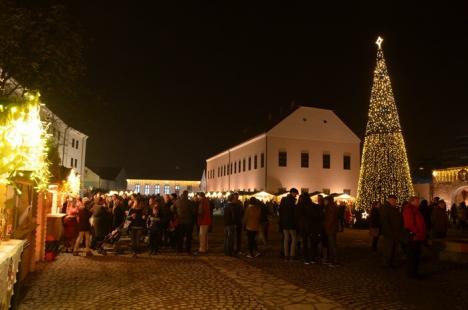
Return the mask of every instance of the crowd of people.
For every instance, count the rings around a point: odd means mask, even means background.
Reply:
[[[83,244],[86,255],[92,255],[91,249],[97,249],[113,232],[127,231],[130,237],[134,257],[140,253],[142,247],[141,240],[147,239],[149,254],[156,255],[162,247],[195,255],[201,255],[209,251],[208,235],[213,223],[213,209],[220,208],[224,224],[224,254],[230,256],[244,255],[248,258],[255,258],[261,255],[257,242],[267,245],[269,241],[270,221],[271,216],[278,216],[278,230],[282,235],[281,255],[286,262],[302,260],[305,265],[320,263],[333,267],[339,266],[337,252],[337,235],[346,226],[346,207],[343,203],[337,204],[331,196],[319,196],[316,204],[307,193],[299,194],[298,189],[292,188],[279,204],[273,203],[265,203],[253,197],[242,202],[237,193],[230,194],[225,201],[217,201],[207,198],[204,193],[198,193],[190,199],[187,190],[181,194],[145,196],[139,194],[125,195],[103,195],[98,193],[91,197],[77,198],[69,198],[63,207],[66,249],[76,255]],[[418,197],[411,197],[408,202],[398,205],[396,196],[390,194],[383,205],[377,202],[372,205],[368,220],[371,238],[371,250],[377,253],[379,240],[383,239],[383,253],[385,266],[395,268],[396,258],[403,252],[407,258],[407,274],[411,277],[417,277],[422,248],[430,239],[435,240],[445,238],[451,222],[462,230],[466,228],[466,207],[463,203],[458,207],[453,207],[447,212],[445,201],[435,198],[430,204],[425,200],[420,202]],[[192,251],[192,240],[194,230],[198,233],[198,250]],[[247,241],[246,253],[243,253],[243,238]]]
[[[372,250],[376,252],[381,235],[383,238],[383,252],[385,265],[390,268],[396,268],[396,259],[402,251],[407,257],[407,276],[414,278],[419,278],[419,266],[421,259],[422,248],[429,245],[429,240],[433,241],[446,238],[450,224],[445,201],[435,197],[430,205],[427,200],[421,200],[415,196],[410,198],[408,202],[404,202],[400,207],[397,203],[397,197],[391,194],[383,205],[377,202],[373,203],[370,213],[369,221],[370,231],[372,238]]]

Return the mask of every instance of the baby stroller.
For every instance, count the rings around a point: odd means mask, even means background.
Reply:
[[[103,241],[98,244],[96,249],[98,253],[103,255],[107,255],[107,252],[104,245],[107,244],[114,245],[119,241],[122,234],[122,226],[118,227],[106,236]]]

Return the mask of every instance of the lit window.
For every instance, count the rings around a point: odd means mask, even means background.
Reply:
[[[164,188],[164,194],[170,194],[170,186],[169,185],[165,185]]]
[[[351,156],[349,155],[344,155],[343,158],[343,169],[346,170],[351,170]]]
[[[302,152],[301,155],[301,167],[304,168],[308,168],[309,166],[309,153],[307,152]]]
[[[145,195],[149,195],[149,189],[150,191],[149,187],[149,186],[150,185],[146,184],[144,186],[144,193]]]
[[[156,185],[155,186],[155,194],[160,194],[160,185],[158,184]]]
[[[179,193],[180,189],[180,186],[179,185],[175,185],[175,192],[178,193]]]
[[[254,169],[257,169],[258,167],[257,163],[258,161],[258,157],[256,154],[254,157]]]
[[[136,184],[134,188],[134,192],[137,193],[141,192],[140,191],[140,185],[138,184]]]
[[[265,157],[263,152],[261,155],[261,168],[264,168],[265,162]]]
[[[286,167],[287,165],[287,152],[284,151],[280,151],[278,154],[278,163],[280,167]]]
[[[331,159],[330,154],[328,153],[324,153],[323,156],[323,168],[326,169],[330,169],[331,163],[330,165]]]

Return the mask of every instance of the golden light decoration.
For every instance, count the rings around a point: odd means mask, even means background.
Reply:
[[[381,45],[383,40],[380,36],[376,43],[378,47],[377,54],[377,63],[375,68],[365,137],[362,158],[356,205],[358,209],[369,210],[373,202],[383,202],[391,194],[396,195],[400,203],[408,199],[414,193],[406,150],[397,109]]]
[[[7,184],[14,184],[15,177],[28,175],[29,178],[35,182],[38,190],[46,190],[50,174],[48,167],[47,155],[48,149],[46,145],[49,137],[47,133],[47,124],[43,123],[40,118],[40,111],[39,94],[34,94],[28,93],[22,99],[10,100],[3,100],[0,106],[0,152],[1,156],[0,165],[0,183]]]
[[[80,175],[73,169],[72,168],[69,174],[65,183],[65,190],[69,193],[73,195],[79,195],[81,186],[81,182]]]

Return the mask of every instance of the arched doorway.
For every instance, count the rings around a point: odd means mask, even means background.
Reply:
[[[458,188],[453,192],[452,197],[452,203],[456,203],[457,205],[463,201],[468,204],[468,185],[465,185]]]

